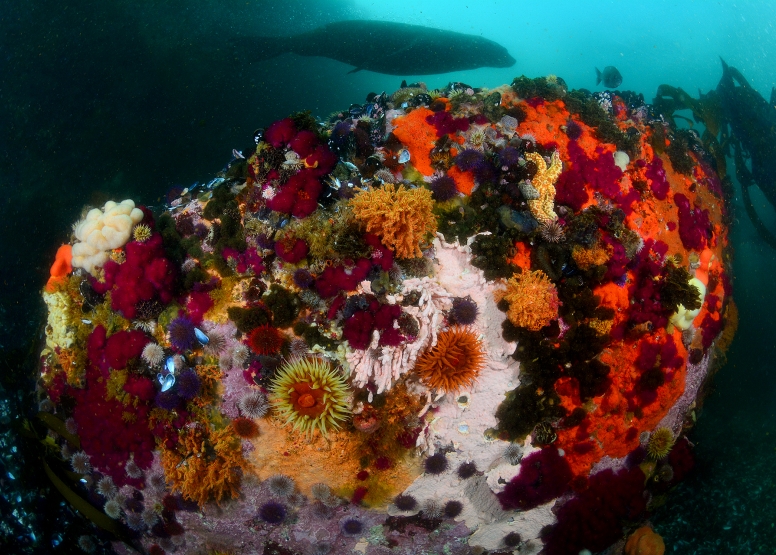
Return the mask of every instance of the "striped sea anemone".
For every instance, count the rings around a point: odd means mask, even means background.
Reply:
[[[421,379],[428,387],[447,392],[453,392],[470,387],[476,379],[486,360],[481,341],[470,328],[456,326],[439,333],[436,345],[426,350],[417,360],[415,370]]]
[[[667,456],[671,450],[675,442],[675,437],[672,431],[666,427],[658,427],[650,436],[646,448],[649,459],[658,460]]]
[[[350,413],[347,384],[341,373],[325,360],[318,358],[304,358],[290,360],[279,369],[270,389],[271,399],[278,416],[288,424],[292,424],[294,429],[311,435],[317,430],[326,435],[328,429],[337,429]]]
[[[283,343],[283,336],[278,329],[268,324],[265,324],[252,330],[248,336],[247,341],[248,346],[258,355],[273,355],[278,353],[282,347]]]

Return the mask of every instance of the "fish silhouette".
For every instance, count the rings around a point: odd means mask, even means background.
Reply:
[[[602,72],[597,68],[595,68],[596,74],[596,86],[600,84],[603,81],[605,88],[617,88],[622,82],[622,76],[615,66],[606,66]]]
[[[516,61],[505,48],[494,41],[478,36],[422,26],[382,21],[350,20],[331,23],[306,33],[290,36],[262,36],[237,38],[232,40],[241,48],[248,50],[254,59],[264,60],[286,53],[292,53],[304,56],[323,56],[354,66],[350,73],[365,70],[392,75],[419,75],[436,74],[487,67],[511,67]]]

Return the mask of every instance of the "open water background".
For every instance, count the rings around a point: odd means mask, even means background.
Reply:
[[[295,34],[338,19],[381,19],[432,26],[485,36],[506,46],[518,62],[510,69],[488,69],[433,76],[406,76],[408,82],[423,80],[432,88],[457,80],[476,86],[497,86],[523,74],[532,77],[556,73],[572,88],[595,89],[594,66],[617,65],[624,78],[621,88],[641,92],[649,101],[661,82],[682,87],[692,95],[715,88],[721,74],[719,56],[738,69],[767,100],[776,81],[776,4],[766,1],[560,1],[552,2],[450,0],[446,2],[397,0],[382,3],[370,0],[269,2],[260,0],[55,1],[47,0],[4,0],[0,6],[0,399],[3,426],[32,411],[29,346],[37,341],[43,308],[39,295],[55,251],[86,204],[102,205],[109,197],[154,205],[171,189],[207,180],[230,160],[232,148],[248,148],[253,130],[301,109],[322,117],[363,100],[368,92],[394,91],[402,78],[365,72],[348,74],[350,67],[332,60],[285,55],[263,63],[236,57],[226,43],[232,35]],[[759,239],[736,196],[732,207],[735,223],[731,236],[735,251],[735,297],[742,317],[738,335],[690,438],[697,444],[697,470],[671,497],[668,507],[655,514],[656,529],[665,537],[669,554],[776,553],[774,486],[776,456],[775,289],[776,253]],[[53,552],[50,541],[57,524],[39,522],[33,528],[40,553]],[[2,477],[3,487],[24,489],[32,499],[44,483],[25,477],[21,483]],[[771,230],[776,230],[775,212],[754,195]],[[3,504],[0,519],[15,519]]]

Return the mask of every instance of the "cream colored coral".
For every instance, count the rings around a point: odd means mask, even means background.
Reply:
[[[98,268],[102,267],[108,259],[110,251],[124,246],[130,239],[133,226],[143,220],[143,212],[137,208],[132,200],[125,200],[120,203],[108,201],[105,205],[103,210],[96,208],[89,211],[84,219],[75,225],[75,235],[78,240],[73,246],[72,255],[72,266],[83,268],[92,275],[96,276]]]
[[[62,291],[58,291],[54,293],[43,292],[43,297],[48,309],[48,324],[46,328],[46,345],[53,350],[57,347],[64,348],[69,348],[74,343],[74,331],[69,321],[69,314],[71,306],[70,298]]]
[[[552,153],[551,163],[548,167],[542,156],[536,152],[526,153],[526,159],[533,162],[537,167],[537,172],[531,181],[532,186],[538,191],[540,198],[535,200],[528,200],[528,205],[531,212],[538,221],[544,223],[554,221],[558,219],[557,215],[554,211],[554,199],[556,194],[556,190],[554,184],[562,171],[562,163],[558,151]]]

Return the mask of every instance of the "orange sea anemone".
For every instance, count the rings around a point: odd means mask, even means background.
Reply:
[[[278,329],[268,324],[265,324],[252,330],[248,336],[247,341],[248,346],[257,354],[266,356],[276,354],[281,350],[283,343],[283,336]]]
[[[469,328],[457,326],[439,333],[436,345],[426,350],[417,360],[415,370],[423,382],[429,387],[448,392],[454,392],[472,386],[485,362],[485,356],[481,342],[475,333]]]

